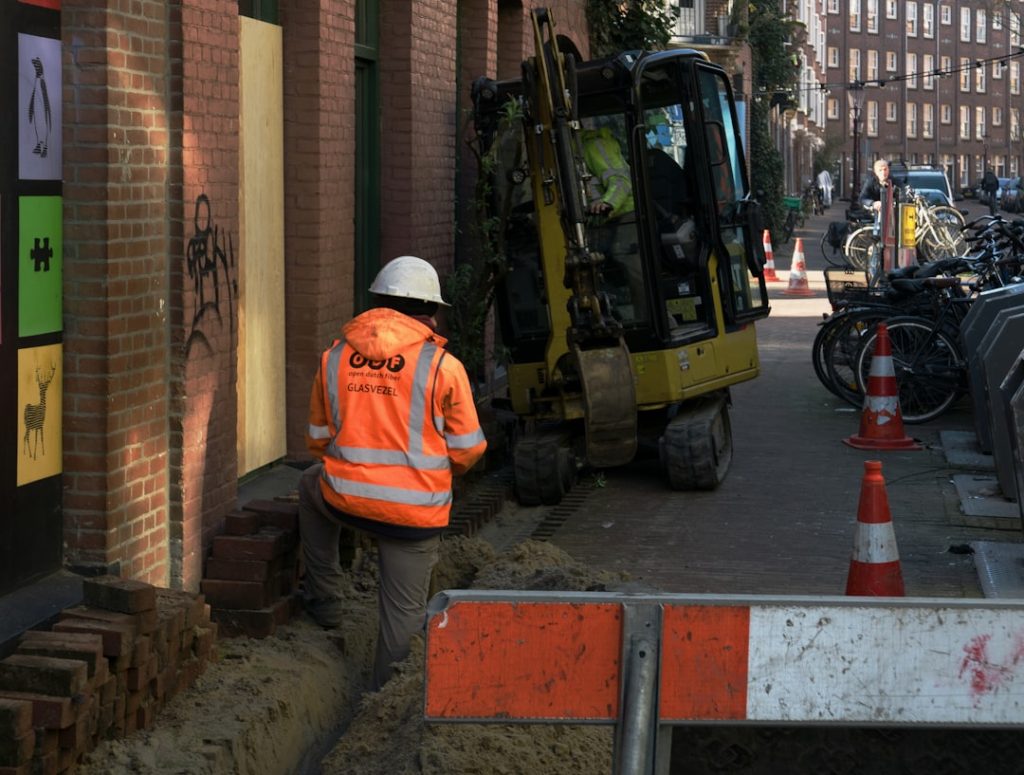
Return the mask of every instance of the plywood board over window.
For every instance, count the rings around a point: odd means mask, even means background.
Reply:
[[[283,104],[282,33],[279,26],[240,16],[240,214],[238,401],[238,475],[243,475],[283,457],[286,451],[284,259]]]

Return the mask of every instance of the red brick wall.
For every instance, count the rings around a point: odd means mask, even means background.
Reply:
[[[185,0],[170,5],[173,42],[171,54],[171,144],[182,156],[172,156],[173,176],[169,199],[173,227],[168,255],[171,290],[170,493],[171,584],[195,591],[201,578],[204,547],[209,546],[227,511],[234,507],[237,495],[237,283],[239,262],[245,259],[238,254],[238,121],[238,54],[239,28],[237,4],[234,0]]]
[[[409,2],[382,2],[380,27],[382,132],[385,150],[382,160],[382,257],[384,261],[402,254],[415,254],[434,264],[443,275],[451,268],[454,245],[454,191],[456,104],[456,0],[409,0]]]
[[[106,5],[85,0],[64,0],[62,13],[64,53],[64,146],[65,260],[64,505],[66,553],[71,564],[119,565],[123,574],[155,583],[166,583],[168,577],[167,464],[168,292],[166,265],[168,209],[166,199],[168,135],[164,78],[167,26],[162,2],[143,0],[129,6],[112,0]]]
[[[288,455],[298,458],[308,457],[304,434],[307,423],[310,389],[320,353],[339,334],[341,325],[350,317],[353,309],[354,235],[353,218],[354,202],[354,3],[340,0],[281,0],[280,9],[284,35],[285,253],[287,438]]]

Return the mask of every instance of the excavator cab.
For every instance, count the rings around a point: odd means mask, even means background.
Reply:
[[[520,420],[520,433],[513,449],[517,496],[523,504],[557,503],[571,486],[579,467],[614,467],[645,456],[659,459],[672,488],[714,488],[724,478],[732,455],[728,386],[756,377],[759,369],[754,322],[770,313],[765,283],[760,208],[750,195],[741,129],[731,86],[725,72],[697,51],[629,52],[586,63],[558,51],[547,11],[533,11],[537,55],[523,64],[523,78],[507,81],[477,80],[473,93],[475,128],[484,141],[502,143],[492,181],[496,209],[508,213],[505,231],[507,273],[498,290],[496,309],[504,348],[509,356],[507,404]],[[510,99],[516,102],[523,120],[515,135],[499,133],[500,119]],[[612,206],[594,207],[610,184],[618,186]],[[629,190],[628,200],[621,195],[623,179]]]

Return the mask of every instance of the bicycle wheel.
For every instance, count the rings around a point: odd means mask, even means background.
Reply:
[[[827,230],[822,236],[819,243],[821,255],[828,264],[835,267],[845,267],[849,265],[843,250],[834,248],[828,240],[829,235]]]
[[[968,251],[968,245],[962,234],[964,223],[962,215],[954,208],[938,206],[931,209],[929,215],[930,223],[924,230],[920,237],[921,246],[927,260],[932,261],[965,255]]]
[[[821,357],[825,365],[825,376],[830,389],[836,396],[858,408],[862,406],[864,395],[858,380],[856,370],[856,359],[862,341],[866,335],[873,333],[877,324],[895,314],[893,310],[877,309],[856,309],[850,311],[841,322],[834,326],[830,336],[823,341]]]
[[[953,338],[934,326],[933,322],[923,318],[892,318],[887,325],[892,353],[892,357],[902,418],[905,423],[911,424],[928,422],[946,412],[961,395],[965,371],[965,363],[958,346]],[[864,337],[856,356],[856,374],[860,391],[866,392],[877,336],[877,327]]]
[[[789,210],[782,226],[781,233],[781,244],[786,244],[792,236],[795,226],[795,214],[793,210]]]
[[[869,250],[875,243],[872,226],[864,226],[850,233],[844,246],[843,251],[848,263],[859,269],[868,270]]]

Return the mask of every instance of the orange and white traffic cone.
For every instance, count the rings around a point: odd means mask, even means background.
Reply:
[[[799,295],[804,296],[813,295],[813,291],[809,287],[806,269],[802,238],[796,238],[789,277],[789,282],[788,286],[782,293],[789,295]]]
[[[890,513],[881,461],[864,461],[865,471],[862,481],[853,549],[847,580],[846,596],[904,596],[905,592],[895,535]]]
[[[861,418],[859,433],[843,439],[844,443],[854,448],[872,450],[921,450],[920,446],[905,434],[900,406],[888,331],[885,323],[879,323],[866,393]]]
[[[763,232],[763,244],[766,260],[763,270],[763,277],[766,282],[782,282],[776,273],[773,254],[773,248],[771,243],[769,230],[765,229]]]

